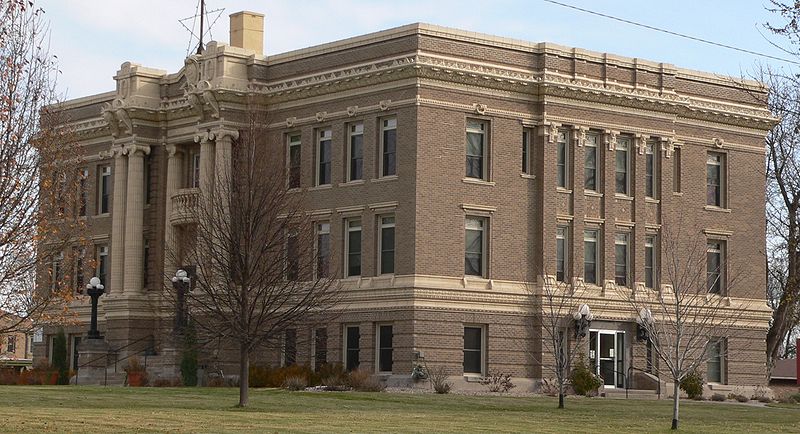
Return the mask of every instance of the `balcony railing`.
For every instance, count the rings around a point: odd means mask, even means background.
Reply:
[[[170,217],[170,223],[177,224],[192,223],[197,221],[196,214],[200,196],[200,188],[187,188],[178,190],[171,196],[172,205],[172,209]]]

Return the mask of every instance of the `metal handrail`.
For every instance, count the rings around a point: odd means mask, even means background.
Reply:
[[[660,377],[652,373],[642,369],[633,366],[629,366],[628,371],[626,377],[626,400],[628,397],[628,392],[630,383],[629,378],[630,380],[630,374],[632,370],[641,372],[645,374],[652,375],[656,378],[657,382],[657,391],[658,399],[661,400],[661,382]]]
[[[77,366],[76,370],[81,370],[79,369],[104,358],[106,359],[104,371],[104,386],[107,386],[108,367],[109,365],[108,360],[109,356],[120,351],[130,347],[140,342],[150,339],[154,339],[154,335],[151,334],[138,339],[114,350],[110,350],[103,355],[95,358]],[[115,359],[114,366],[114,372],[117,373],[117,364],[122,361],[154,349],[154,345],[148,345],[147,347],[134,353],[129,355],[122,359]],[[76,374],[75,382],[76,386],[78,383],[78,377]],[[145,369],[146,367],[147,359],[145,355]]]

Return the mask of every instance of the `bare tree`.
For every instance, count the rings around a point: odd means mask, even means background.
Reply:
[[[315,249],[314,230],[308,214],[304,194],[288,190],[285,152],[279,140],[269,140],[273,132],[267,130],[266,116],[252,109],[249,113],[246,127],[239,131],[239,137],[233,141],[228,157],[218,151],[213,183],[201,186],[201,198],[196,209],[197,226],[195,246],[183,254],[182,261],[197,265],[196,289],[188,295],[192,321],[200,334],[237,343],[239,354],[240,407],[248,404],[249,359],[257,349],[276,346],[286,330],[298,327],[311,327],[316,322],[325,320],[325,315],[338,300],[338,289],[330,276],[328,252]]]
[[[586,288],[582,285],[572,285],[557,280],[551,276],[540,276],[541,284],[528,286],[533,313],[533,335],[536,340],[541,333],[542,345],[542,352],[533,352],[529,355],[542,366],[543,373],[548,372],[555,381],[559,400],[558,408],[564,408],[566,391],[573,367],[573,357],[583,351],[584,342],[589,327],[579,330],[575,326],[576,321],[591,321],[591,312],[586,308],[586,317],[573,317],[579,313],[583,304],[581,298]]]
[[[33,1],[7,0],[0,3],[0,334],[61,317],[76,288],[66,283],[77,275],[67,272],[68,264],[76,262],[80,249],[68,252],[66,260],[62,257],[68,243],[78,243],[83,225],[78,216],[81,210],[80,186],[85,184],[76,159],[70,157],[70,128],[58,128],[65,120],[56,104],[55,79],[58,72],[54,57],[47,50],[48,30],[41,8],[36,7]],[[36,290],[38,272],[41,291]]]
[[[725,258],[724,245],[717,254],[713,241],[707,244],[706,237],[698,230],[693,229],[691,224],[685,225],[679,217],[676,224],[663,226],[661,237],[663,258],[661,262],[662,290],[634,291],[628,299],[640,325],[660,363],[654,364],[653,369],[661,377],[671,379],[673,386],[673,408],[672,429],[678,429],[680,385],[681,381],[709,360],[709,351],[719,351],[722,358],[730,355],[725,341],[735,332],[734,327],[748,309],[749,305],[731,305],[731,299],[727,295],[738,279],[731,264],[731,256]]]

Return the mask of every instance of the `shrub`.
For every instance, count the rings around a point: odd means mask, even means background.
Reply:
[[[69,369],[67,351],[67,340],[63,328],[59,328],[59,330],[53,341],[53,368],[58,372],[57,384],[61,385],[65,385],[69,384]]]
[[[789,395],[789,398],[793,400],[796,403],[800,403],[800,393],[797,393]]]
[[[197,372],[198,368],[196,340],[194,329],[190,324],[186,329],[184,339],[181,360],[180,369],[181,379],[184,386],[193,387],[197,385]]]
[[[704,381],[703,376],[696,371],[692,371],[683,378],[680,383],[680,389],[684,391],[690,399],[695,399],[703,394],[703,389]]]
[[[427,369],[427,375],[430,380],[433,390],[438,394],[448,394],[452,387],[452,383],[448,381],[448,377],[446,369],[442,366],[439,366],[432,369]]]
[[[743,403],[751,401],[750,400],[750,398],[744,395],[738,394],[735,397],[735,399],[739,402]]]
[[[127,367],[124,369],[127,374],[127,382],[130,387],[142,387],[148,385],[148,375],[146,370],[142,364],[141,364],[136,356],[130,359]]]
[[[516,387],[511,380],[511,375],[503,372],[490,372],[488,376],[481,379],[480,382],[482,385],[487,386],[489,391],[493,393],[502,392],[507,392],[512,388]]]
[[[249,387],[258,388],[268,387],[269,380],[271,375],[271,369],[269,366],[255,365],[250,365],[249,368],[249,382],[248,380]]]
[[[288,376],[284,381],[283,387],[288,390],[293,391],[297,391],[304,390],[308,386],[308,382],[306,377],[300,376]]]
[[[602,379],[589,369],[583,354],[580,354],[571,374],[571,382],[576,394],[580,395],[589,396],[597,391],[601,387],[603,383]]]
[[[280,388],[285,387],[285,383],[288,378],[293,377],[303,378],[307,386],[319,384],[319,375],[313,372],[308,366],[300,365],[292,365],[285,367],[273,368],[266,365],[251,365],[249,368],[249,387],[271,387]]]
[[[760,396],[756,398],[755,399],[762,403],[771,403],[772,401],[772,399],[766,396]]]
[[[177,387],[181,386],[181,380],[177,378],[157,378],[153,383],[153,387]]]
[[[349,390],[347,374],[340,363],[334,363],[332,364],[325,364],[320,367],[319,372],[315,375],[318,375],[320,379],[320,383],[328,390],[333,391]]]
[[[715,393],[711,396],[711,400],[713,401],[720,402],[724,402],[726,399],[725,395],[724,395],[720,393]]]
[[[348,384],[353,390],[361,392],[378,392],[383,391],[386,387],[377,376],[370,374],[369,372],[356,369],[356,370],[350,372],[348,376]]]

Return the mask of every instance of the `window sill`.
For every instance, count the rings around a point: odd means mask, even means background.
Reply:
[[[365,182],[365,180],[361,179],[359,180],[357,180],[349,181],[345,183],[339,183],[338,186],[341,187],[346,187],[350,186],[363,185]]]
[[[465,373],[464,372],[463,377],[466,382],[471,382],[475,383],[479,382],[484,378],[483,374],[475,373]]]
[[[557,187],[556,190],[557,192],[567,194],[572,194],[573,190],[564,188],[562,187]]]
[[[369,181],[373,182],[381,182],[394,181],[398,179],[398,175],[391,175],[382,177],[376,178],[374,178]]]
[[[295,188],[291,188],[287,189],[287,193],[292,194],[300,193],[302,190],[302,188],[300,187],[293,187]]]
[[[635,199],[631,196],[630,196],[618,193],[615,193],[615,199],[620,200],[627,201],[631,201],[631,202]]]
[[[673,192],[672,194],[673,196],[677,196],[681,197],[683,196],[683,192]]]
[[[728,208],[723,208],[715,206],[709,205],[707,205],[703,208],[708,211],[709,211],[725,213],[731,213],[731,210]]]
[[[103,213],[101,214],[97,214],[90,217],[92,218],[99,218],[108,217],[112,214],[110,213]]]
[[[314,191],[331,189],[332,188],[332,184],[323,184],[325,185],[320,185],[312,187],[309,188],[308,191]]]
[[[462,179],[462,182],[469,184],[483,185],[488,186],[494,186],[497,184],[496,183],[492,181],[488,181],[481,179],[466,177]]]
[[[604,194],[596,191],[590,190],[584,190],[584,196],[595,197],[601,198],[604,197]]]
[[[536,179],[536,176],[532,174],[524,173],[520,173],[521,178],[528,179]]]
[[[645,200],[646,203],[659,204],[660,204],[661,201],[658,199],[653,198],[649,197],[646,197]]]

